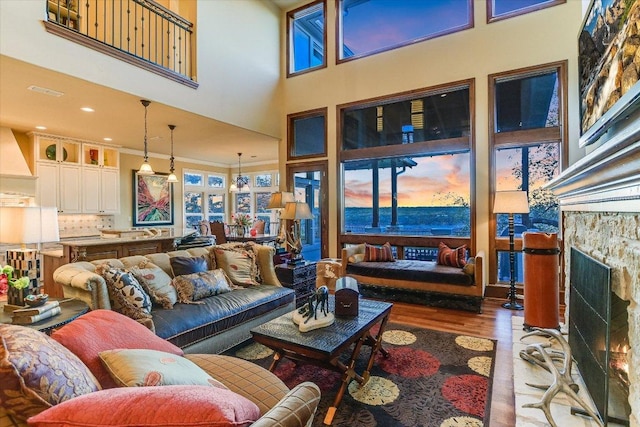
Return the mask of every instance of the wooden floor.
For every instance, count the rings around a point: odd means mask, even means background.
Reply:
[[[490,415],[490,427],[513,427],[515,423],[514,398],[512,374],[512,333],[511,320],[512,316],[523,316],[523,311],[513,311],[500,306],[506,300],[488,298],[483,301],[483,313],[478,314],[461,311],[428,307],[411,304],[394,302],[391,314],[390,321],[400,323],[409,324],[431,329],[455,333],[461,333],[498,340],[492,392]]]

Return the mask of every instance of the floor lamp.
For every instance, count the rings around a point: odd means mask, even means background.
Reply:
[[[514,310],[522,310],[523,306],[517,302],[515,268],[514,231],[514,214],[520,214],[529,213],[529,208],[527,196],[527,192],[523,191],[500,191],[495,193],[494,208],[493,210],[494,214],[508,214],[509,246],[510,276],[510,288],[507,296],[510,301],[503,304],[502,307]]]

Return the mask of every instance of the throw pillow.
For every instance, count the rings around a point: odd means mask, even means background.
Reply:
[[[171,267],[173,272],[174,277],[200,272],[207,271],[208,269],[207,263],[205,258],[201,257],[187,257],[177,256],[170,258]]]
[[[70,323],[52,333],[51,337],[79,357],[95,376],[103,388],[118,387],[102,364],[99,353],[103,351],[117,349],[149,349],[167,352],[180,356],[184,354],[180,348],[159,337],[149,330],[135,321],[125,316],[110,310],[98,309],[84,314]]]
[[[463,245],[457,248],[452,249],[442,242],[439,243],[437,260],[437,264],[449,266],[463,268],[466,264],[466,258],[467,246]]]
[[[131,272],[151,298],[152,302],[166,309],[171,309],[177,301],[176,289],[172,285],[172,278],[163,270],[151,262],[147,261],[136,266],[132,266],[129,270]]]
[[[390,243],[386,242],[385,244],[379,247],[373,246],[374,245],[365,244],[364,261],[380,262],[384,262],[395,261],[392,251]]]
[[[258,275],[258,271],[255,252],[241,248],[215,247],[214,251],[217,266],[223,269],[232,282],[237,285],[244,286],[259,285]]]
[[[464,266],[462,272],[473,277],[475,274],[475,258],[471,257],[466,261],[466,265]]]
[[[260,417],[260,411],[257,405],[248,399],[229,390],[205,386],[176,385],[157,387],[125,387],[99,391],[88,395],[78,397],[51,408],[28,420],[31,427],[58,427],[112,426],[129,427],[140,426],[173,427],[200,426],[249,426]]]
[[[364,253],[358,253],[360,254],[355,254],[349,257],[348,260],[349,263],[358,263],[364,261],[365,255]]]
[[[197,301],[206,297],[212,296],[232,291],[229,278],[222,269],[208,271],[195,273],[187,275],[178,276],[172,281],[175,288],[180,302],[184,303],[188,303],[193,301]]]
[[[105,280],[109,294],[112,309],[135,320],[141,319],[150,318],[151,304],[150,298],[140,284],[130,272],[119,268],[112,267],[107,264],[103,264],[96,267],[96,273],[100,274]]]
[[[99,353],[102,362],[116,383],[125,387],[180,385],[206,385],[226,389],[227,387],[213,378],[193,362],[181,356],[177,356],[173,354],[154,350],[138,349],[118,349],[104,351]]]
[[[7,412],[19,419],[24,420],[52,406],[76,397],[100,390],[99,382],[84,363],[69,350],[43,333],[27,327],[0,323],[0,402]]]

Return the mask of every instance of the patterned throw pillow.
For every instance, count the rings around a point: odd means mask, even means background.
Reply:
[[[102,362],[115,382],[120,386],[129,387],[176,385],[203,385],[227,389],[223,384],[216,380],[194,363],[186,358],[169,353],[154,350],[142,349],[118,349],[104,351],[99,353]]]
[[[188,257],[176,256],[170,258],[171,267],[173,272],[174,277],[205,271],[209,270],[206,259],[202,257]]]
[[[32,427],[71,426],[153,426],[157,427],[218,426],[231,426],[242,427],[252,425],[260,416],[260,410],[256,404],[233,391],[206,386],[176,385],[157,387],[123,387],[100,391],[73,399],[49,409],[30,419],[28,424]]]
[[[381,262],[391,262],[395,261],[392,251],[390,243],[386,242],[385,244],[379,247],[367,244],[365,246],[364,261]]]
[[[159,337],[149,330],[135,321],[123,315],[111,310],[101,309],[96,309],[85,314],[52,333],[51,337],[79,357],[99,381],[103,388],[118,387],[102,364],[98,353],[103,351],[115,349],[152,349],[182,356],[184,352],[178,347]]]
[[[463,245],[457,248],[452,249],[442,242],[439,243],[437,260],[437,264],[442,265],[463,268],[466,264],[466,258],[467,246]]]
[[[171,309],[177,301],[177,294],[175,289],[172,285],[172,279],[166,272],[156,265],[148,261],[145,261],[136,266],[129,267],[129,270],[135,277],[146,292],[151,298],[152,302],[166,309]]]
[[[83,362],[69,350],[43,333],[24,326],[0,324],[0,402],[7,412],[19,419],[24,420],[39,413],[52,406],[84,394],[101,390],[98,381]]]
[[[112,267],[107,264],[103,264],[96,268],[96,273],[100,274],[105,280],[111,301],[112,309],[135,320],[150,318],[151,304],[151,300],[140,284],[130,272],[122,269]]]
[[[221,269],[214,270],[178,276],[173,280],[173,285],[177,291],[179,302],[186,303],[199,300],[208,297],[232,291],[232,286],[225,272]]]
[[[237,285],[244,286],[250,286],[259,284],[261,282],[257,265],[256,255],[252,248],[247,250],[243,247],[223,247],[217,246],[213,248],[216,261],[218,267],[223,269],[232,282]]]

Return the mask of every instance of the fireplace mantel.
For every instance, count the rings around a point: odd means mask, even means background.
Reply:
[[[640,212],[640,118],[628,119],[623,129],[618,130],[612,137],[586,156],[578,161],[549,183],[547,187],[558,197],[561,210],[566,211],[607,212]]]

